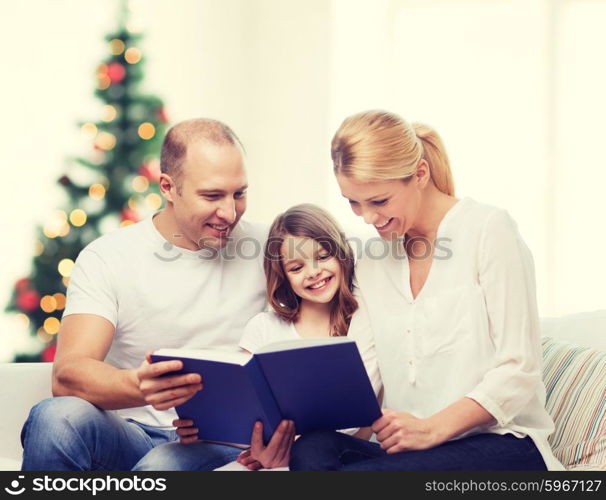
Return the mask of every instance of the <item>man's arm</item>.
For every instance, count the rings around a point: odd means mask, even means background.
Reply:
[[[181,361],[169,361],[151,364],[145,360],[138,370],[119,369],[103,361],[111,345],[115,330],[111,322],[100,316],[89,314],[72,314],[63,318],[58,340],[53,372],[52,388],[54,396],[76,396],[88,401],[103,409],[116,409],[142,406],[150,403],[157,409],[167,409],[182,403],[195,394],[201,387],[199,375],[191,374],[163,377],[159,378],[162,374],[182,368]]]

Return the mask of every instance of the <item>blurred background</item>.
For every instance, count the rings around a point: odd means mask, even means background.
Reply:
[[[4,50],[4,68],[0,77],[3,111],[0,154],[5,190],[0,198],[3,234],[0,303],[8,309],[0,315],[0,361],[52,359],[54,338],[60,322],[66,284],[78,250],[100,234],[134,222],[161,206],[156,183],[159,147],[167,126],[200,115],[229,123],[245,144],[250,185],[247,218],[269,223],[277,213],[298,202],[314,202],[333,212],[350,235],[368,234],[360,221],[354,219],[332,176],[329,140],[345,116],[362,110],[381,107],[437,128],[450,154],[458,197],[467,196],[508,209],[535,257],[540,315],[549,316],[606,308],[602,286],[606,275],[603,194],[606,183],[606,160],[601,150],[606,112],[606,0],[189,0],[25,0],[1,3],[0,42]]]

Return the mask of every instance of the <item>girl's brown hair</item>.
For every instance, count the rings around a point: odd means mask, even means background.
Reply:
[[[281,250],[285,238],[289,235],[297,237],[310,238],[316,241],[332,256],[338,259],[341,269],[341,281],[332,303],[330,325],[332,336],[346,336],[351,319],[358,306],[353,294],[354,284],[354,259],[353,252],[343,233],[332,216],[319,207],[311,204],[302,204],[293,207],[277,217],[271,226],[265,249],[264,269],[266,277],[268,301],[279,317],[288,322],[294,322],[298,317],[301,299],[293,292],[283,267]]]

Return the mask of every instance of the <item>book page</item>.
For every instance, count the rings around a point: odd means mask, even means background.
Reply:
[[[184,349],[164,348],[154,351],[154,354],[169,357],[196,359],[201,359],[229,363],[231,364],[244,365],[250,360],[251,354],[247,353],[240,349]]]
[[[309,337],[298,339],[292,339],[281,341],[273,342],[264,346],[255,352],[260,353],[280,351],[323,345],[341,344],[342,343],[355,342],[354,340],[345,336],[337,337]]]

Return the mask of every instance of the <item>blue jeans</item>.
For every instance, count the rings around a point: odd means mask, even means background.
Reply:
[[[518,438],[512,435],[480,434],[448,442],[431,449],[388,454],[380,448],[379,444],[359,439],[342,433],[330,431],[318,431],[301,436],[295,443],[291,452],[290,470],[338,470],[349,471],[394,470],[398,471],[443,470],[473,471],[486,470],[494,471],[501,470],[547,470],[540,453],[530,438]]]
[[[242,449],[225,445],[201,441],[185,445],[175,442],[161,444],[150,451],[134,466],[133,471],[170,471],[174,470],[189,471],[212,470],[228,463],[236,459]]]
[[[151,450],[161,444],[175,441],[177,437],[174,430],[160,429],[122,418],[112,412],[105,411],[82,399],[75,397],[57,397],[44,400],[33,407],[22,430],[21,439],[24,449],[22,470],[129,470]],[[215,464],[215,455],[211,459]]]

